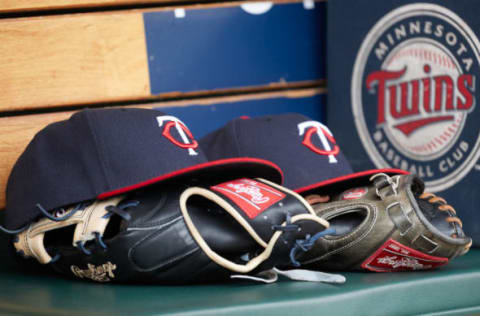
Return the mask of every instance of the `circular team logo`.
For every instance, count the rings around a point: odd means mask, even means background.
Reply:
[[[430,191],[441,191],[453,185],[466,175],[474,166],[480,156],[480,111],[476,105],[476,94],[480,89],[477,77],[480,73],[479,41],[465,22],[453,12],[441,6],[423,3],[402,6],[392,11],[381,19],[368,33],[357,55],[352,78],[352,105],[356,127],[370,157],[378,168],[391,167],[405,169],[422,177]]]

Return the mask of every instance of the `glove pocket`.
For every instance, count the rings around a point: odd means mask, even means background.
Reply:
[[[195,242],[189,233],[181,215],[171,221],[156,228],[144,228],[148,231],[153,231],[137,241],[129,250],[129,256],[131,263],[135,266],[136,270],[144,272],[153,271],[157,273],[174,269],[175,264],[186,258],[199,249]],[[144,231],[139,229],[140,233]]]

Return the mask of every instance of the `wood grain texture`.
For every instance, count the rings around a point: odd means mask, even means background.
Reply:
[[[34,11],[47,10],[70,9],[94,7],[103,7],[127,5],[137,5],[157,3],[165,3],[174,2],[174,0],[0,0],[0,13],[5,12],[17,12]]]
[[[73,111],[44,114],[37,114],[6,117],[0,117],[0,210],[4,209],[5,205],[5,193],[8,177],[16,161],[36,133],[51,123],[67,119],[75,112]],[[221,103],[231,103],[249,100],[257,100],[282,97],[291,98],[311,97],[325,92],[324,88],[314,88],[298,90],[247,94],[234,96],[226,96],[214,98],[207,98],[156,103],[131,107],[152,108],[197,105],[209,105]]]
[[[64,10],[68,9],[72,11],[76,9],[103,8],[107,10],[111,7],[122,7],[135,8],[136,6],[141,7],[145,5],[154,5],[158,4],[158,8],[150,9],[146,9],[143,11],[156,10],[163,8],[161,7],[172,5],[176,7],[188,8],[195,7],[207,8],[208,7],[216,7],[235,6],[239,4],[229,0],[219,3],[210,3],[201,1],[187,0],[100,0],[0,0],[0,13],[10,13],[27,12]],[[300,2],[303,0],[272,0],[273,3],[287,3]],[[323,2],[327,0],[313,0],[316,2]]]
[[[113,14],[84,14],[60,16],[54,16],[46,18],[12,19],[0,20],[0,111],[10,111],[62,105],[83,104],[103,100],[139,99],[149,95],[150,89],[142,13],[132,12]]]

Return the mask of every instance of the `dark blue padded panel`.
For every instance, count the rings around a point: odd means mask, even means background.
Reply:
[[[174,91],[182,92],[248,86],[267,85],[265,84],[325,79],[325,33],[326,15],[325,2],[316,2],[314,8],[307,10],[301,2],[289,4],[276,4],[263,14],[249,14],[239,6],[201,9],[187,9],[183,18],[175,17],[174,11],[147,12],[144,17],[152,95]]]

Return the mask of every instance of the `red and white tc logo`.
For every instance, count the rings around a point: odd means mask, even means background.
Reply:
[[[177,118],[173,116],[158,116],[157,120],[161,128],[163,125],[163,130],[162,135],[175,145],[181,148],[188,149],[189,155],[199,155],[194,149],[198,148],[198,142],[194,138],[191,132],[182,121]],[[171,128],[174,127],[180,136],[183,143],[174,138],[171,133]]]
[[[328,128],[328,127],[321,123],[316,121],[305,121],[297,125],[299,130],[299,136],[305,135],[303,139],[302,144],[314,152],[321,155],[328,155],[329,159],[329,163],[337,163],[338,161],[335,157],[339,152],[339,146],[337,145],[332,133]],[[312,139],[314,135],[318,136],[323,147],[323,149],[317,147],[313,144]],[[333,150],[331,145],[331,144],[333,145]]]

